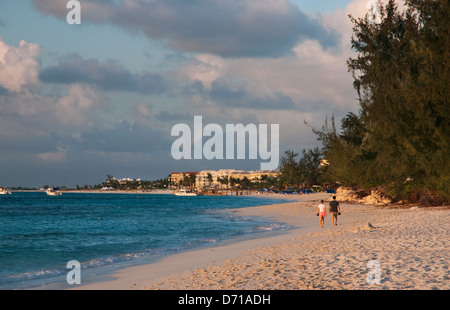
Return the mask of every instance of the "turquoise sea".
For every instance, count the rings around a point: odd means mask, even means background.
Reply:
[[[24,289],[49,284],[61,283],[66,284],[67,264],[70,260],[80,261],[84,284],[90,275],[120,267],[151,262],[168,255],[220,243],[235,238],[286,228],[285,224],[272,222],[267,219],[252,217],[240,217],[238,213],[226,212],[227,209],[278,203],[278,199],[274,198],[243,196],[210,196],[182,197],[165,194],[146,194],[64,193],[60,196],[48,196],[43,192],[13,192],[13,195],[0,195],[0,289]]]

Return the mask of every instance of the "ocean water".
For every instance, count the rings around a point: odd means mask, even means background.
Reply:
[[[13,195],[0,195],[0,289],[22,289],[66,281],[66,274],[70,271],[66,265],[72,259],[80,262],[83,276],[95,270],[152,262],[164,256],[219,243],[239,237],[286,228],[285,224],[272,222],[267,219],[252,217],[241,217],[236,213],[223,211],[229,208],[237,208],[276,203],[280,201],[273,198],[242,196],[210,196],[182,197],[164,194],[123,194],[65,193],[56,197],[48,196],[43,192],[14,192]]]

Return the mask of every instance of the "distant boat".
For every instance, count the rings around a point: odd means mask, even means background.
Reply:
[[[9,191],[6,189],[2,187],[0,187],[0,195],[8,195],[12,194],[11,191]]]
[[[54,188],[48,188],[46,191],[47,195],[52,196],[57,196],[62,195],[62,193],[56,189]]]
[[[182,189],[180,190],[175,192],[174,195],[179,196],[197,196],[197,193],[193,192],[189,192],[184,189]]]

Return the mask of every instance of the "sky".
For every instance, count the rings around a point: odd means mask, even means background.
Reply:
[[[109,175],[152,180],[167,177],[171,172],[228,169],[258,170],[260,166],[260,159],[173,159],[171,147],[177,137],[171,136],[171,129],[177,124],[193,125],[195,114],[203,117],[203,125],[215,123],[225,128],[225,124],[279,124],[279,156],[287,149],[298,153],[321,145],[305,122],[319,129],[334,114],[338,126],[347,112],[358,112],[358,101],[346,63],[347,59],[355,56],[351,49],[352,24],[347,16],[364,17],[372,0],[189,0],[80,0],[81,24],[69,24],[66,19],[71,8],[67,8],[68,0],[1,0],[0,5],[0,187],[70,186],[101,183]]]

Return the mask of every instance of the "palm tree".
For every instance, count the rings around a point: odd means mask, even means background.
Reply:
[[[207,173],[207,179],[209,183],[210,188],[211,186],[213,181],[212,174],[211,173]]]
[[[185,186],[189,186],[190,184],[190,177],[188,175],[184,175],[182,182],[182,185]]]
[[[190,185],[191,189],[193,185],[195,188],[196,180],[196,175],[194,174],[189,174]]]

